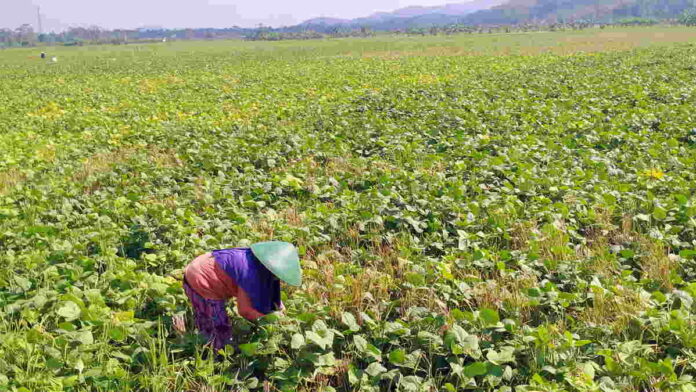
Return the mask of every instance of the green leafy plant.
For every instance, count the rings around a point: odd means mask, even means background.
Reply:
[[[695,45],[687,27],[642,27],[550,33],[502,34],[298,42],[196,42],[80,48],[53,48],[62,61],[47,65],[25,50],[0,51],[0,322],[0,391],[126,391],[130,390],[431,391],[599,391],[650,390],[693,391],[695,352],[696,242]],[[214,353],[197,334],[181,283],[182,269],[194,256],[215,249],[274,239],[294,242],[302,255],[305,285],[284,291],[285,312],[250,323],[232,314],[234,344]],[[660,33],[660,43],[638,38]]]

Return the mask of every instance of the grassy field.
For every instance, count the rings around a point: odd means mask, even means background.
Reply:
[[[357,39],[298,42],[174,42],[166,44],[43,49],[59,60],[52,64],[38,58],[39,48],[0,52],[0,391],[461,391],[695,391],[696,341],[696,29],[657,27],[564,32]],[[304,287],[284,291],[287,314],[269,316],[255,325],[234,316],[235,344],[215,359],[200,346],[180,282],[182,267],[198,253],[270,239],[292,241],[301,249],[305,278]],[[171,326],[172,316],[186,314],[189,333],[177,335]]]

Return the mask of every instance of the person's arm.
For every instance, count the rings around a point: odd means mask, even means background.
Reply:
[[[243,317],[249,320],[255,320],[265,315],[254,308],[251,300],[245,291],[239,286],[237,296],[237,306],[239,314]]]

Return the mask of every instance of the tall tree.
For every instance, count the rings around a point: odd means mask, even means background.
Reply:
[[[36,35],[33,28],[30,24],[23,24],[15,30],[15,33],[19,42],[23,46],[30,46],[36,44]]]

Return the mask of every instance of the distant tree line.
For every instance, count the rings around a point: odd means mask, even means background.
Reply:
[[[222,29],[205,28],[189,29],[125,29],[107,30],[97,26],[85,27],[72,27],[62,32],[36,33],[32,26],[28,24],[24,24],[15,29],[0,29],[0,47],[22,47],[48,45],[64,45],[68,46],[90,44],[126,44],[134,42],[155,42],[167,40],[242,39],[256,34],[260,30],[256,28],[248,28],[234,27]]]
[[[695,8],[688,10],[682,14],[679,20],[680,23],[689,26],[696,26],[696,8]]]
[[[84,43],[108,43],[117,44],[140,39],[138,32],[130,30],[106,30],[96,26],[90,27],[74,27],[62,32],[56,33],[36,33],[31,25],[25,24],[13,30],[9,29],[0,29],[0,46],[9,47],[21,47],[43,45],[80,45]]]
[[[626,16],[617,18],[598,20],[594,18],[587,18],[576,20],[566,20],[557,17],[552,20],[536,20],[524,21],[520,19],[510,23],[501,23],[473,24],[463,19],[455,23],[407,26],[399,28],[394,27],[383,29],[367,26],[317,24],[275,28],[261,26],[254,28],[231,27],[222,29],[212,28],[180,29],[141,29],[129,30],[125,29],[109,30],[95,26],[89,27],[73,27],[62,32],[36,33],[31,25],[24,24],[15,29],[0,29],[0,48],[54,45],[115,44],[125,44],[139,42],[160,42],[170,40],[204,40],[227,39],[260,40],[275,41],[351,37],[368,37],[383,33],[409,35],[431,35],[468,33],[473,34],[480,33],[539,31],[574,30],[597,26],[620,25],[624,26],[637,25],[650,25],[660,23],[677,23],[689,26],[696,26],[696,7],[685,10],[678,18],[662,19],[646,16]],[[643,9],[653,4],[655,0],[641,0]],[[657,10],[661,12],[667,12],[666,8]]]

